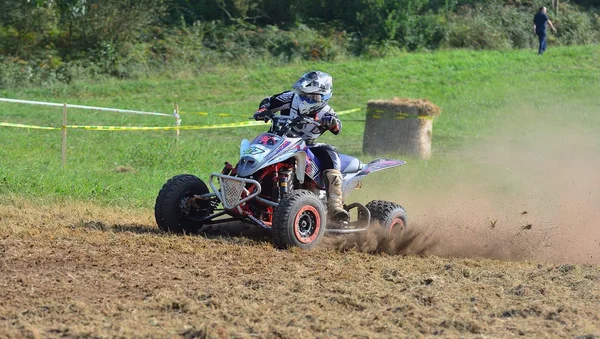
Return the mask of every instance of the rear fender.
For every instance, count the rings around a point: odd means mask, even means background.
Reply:
[[[384,158],[376,159],[365,165],[361,171],[357,173],[351,173],[344,176],[343,180],[342,189],[344,198],[353,190],[360,185],[360,181],[369,174],[382,170],[397,167],[406,164],[406,162],[401,160],[388,159]]]
[[[382,170],[395,167],[401,166],[407,163],[401,160],[389,159],[384,158],[380,158],[372,161],[367,164],[358,174],[358,176],[365,176],[368,174],[376,172]]]

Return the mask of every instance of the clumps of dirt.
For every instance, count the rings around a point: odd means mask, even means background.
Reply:
[[[479,232],[474,232],[462,237],[465,242],[456,241],[451,235],[446,239],[427,228],[416,224],[411,224],[410,228],[403,232],[398,232],[390,234],[376,223],[366,232],[342,236],[328,236],[323,240],[322,247],[342,251],[354,251],[370,253],[384,253],[390,255],[433,255],[451,257],[472,258],[488,258],[508,260],[518,260],[522,258],[532,257],[548,244],[544,241],[534,243],[531,238],[540,239],[539,234],[524,234],[520,232],[509,233],[501,232],[494,236],[483,229]]]
[[[428,249],[436,244],[437,240],[420,233],[414,229],[404,230],[395,230],[390,233],[378,223],[373,223],[367,231],[363,232],[346,235],[330,235],[324,238],[320,246],[324,248],[335,249],[341,251],[356,251],[370,253],[383,253],[393,255],[422,254],[426,253]]]
[[[363,200],[382,199],[400,203],[407,209],[409,220],[407,232],[403,237],[411,242],[383,237],[376,231],[340,239],[328,240],[329,246],[343,250],[351,248],[361,251],[400,254],[423,254],[453,257],[480,257],[504,260],[531,260],[599,264],[600,260],[600,209],[600,161],[597,136],[575,131],[556,130],[552,127],[525,123],[516,126],[512,120],[509,128],[499,123],[498,134],[480,139],[477,144],[468,146],[450,155],[440,154],[430,160],[430,166],[439,170],[425,182],[419,168],[424,166],[417,163],[416,170],[410,170],[411,163],[399,170],[397,176],[383,176],[365,183],[365,188],[358,193]]]
[[[129,173],[127,172],[135,173],[136,171],[133,167],[129,166],[126,166],[120,165],[116,167],[115,171],[118,173]]]
[[[434,211],[430,209],[430,200],[415,199],[412,206],[408,204],[409,222],[407,228],[403,233],[388,234],[376,223],[367,232],[340,237],[328,237],[324,242],[325,246],[343,251],[350,250],[372,253],[383,253],[397,255],[431,255],[466,258],[487,258],[505,260],[538,260],[543,261],[589,263],[600,263],[600,230],[594,227],[593,223],[580,222],[582,217],[571,212],[558,215],[558,211],[549,212],[553,207],[532,210],[527,213],[518,212],[519,208],[510,204],[527,203],[508,198],[506,203],[502,204],[479,193],[461,193],[457,190],[446,200],[441,193],[434,194],[440,201]]]

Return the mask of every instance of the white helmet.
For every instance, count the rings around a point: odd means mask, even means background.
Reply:
[[[292,87],[293,91],[297,94],[295,100],[297,100],[299,113],[303,115],[316,111],[326,106],[328,101],[332,95],[332,77],[327,73],[319,71],[313,71],[303,75]]]

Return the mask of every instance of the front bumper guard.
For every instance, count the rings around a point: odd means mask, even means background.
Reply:
[[[209,184],[214,192],[223,205],[226,210],[231,210],[248,201],[258,196],[261,192],[261,184],[256,180],[231,176],[218,173],[213,173],[210,175]],[[245,188],[246,184],[251,184],[255,185],[256,189],[252,194]],[[215,178],[218,179],[220,188],[215,187]],[[246,193],[246,197],[242,199],[242,193]]]

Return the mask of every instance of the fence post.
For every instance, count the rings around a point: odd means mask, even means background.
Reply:
[[[181,119],[179,113],[179,108],[178,104],[175,104],[174,117],[175,115],[176,121],[176,139],[178,140],[180,135],[180,131]]]
[[[66,159],[67,139],[67,104],[63,104],[63,114],[62,135],[62,152],[61,150],[62,167],[64,168],[66,164]]]

